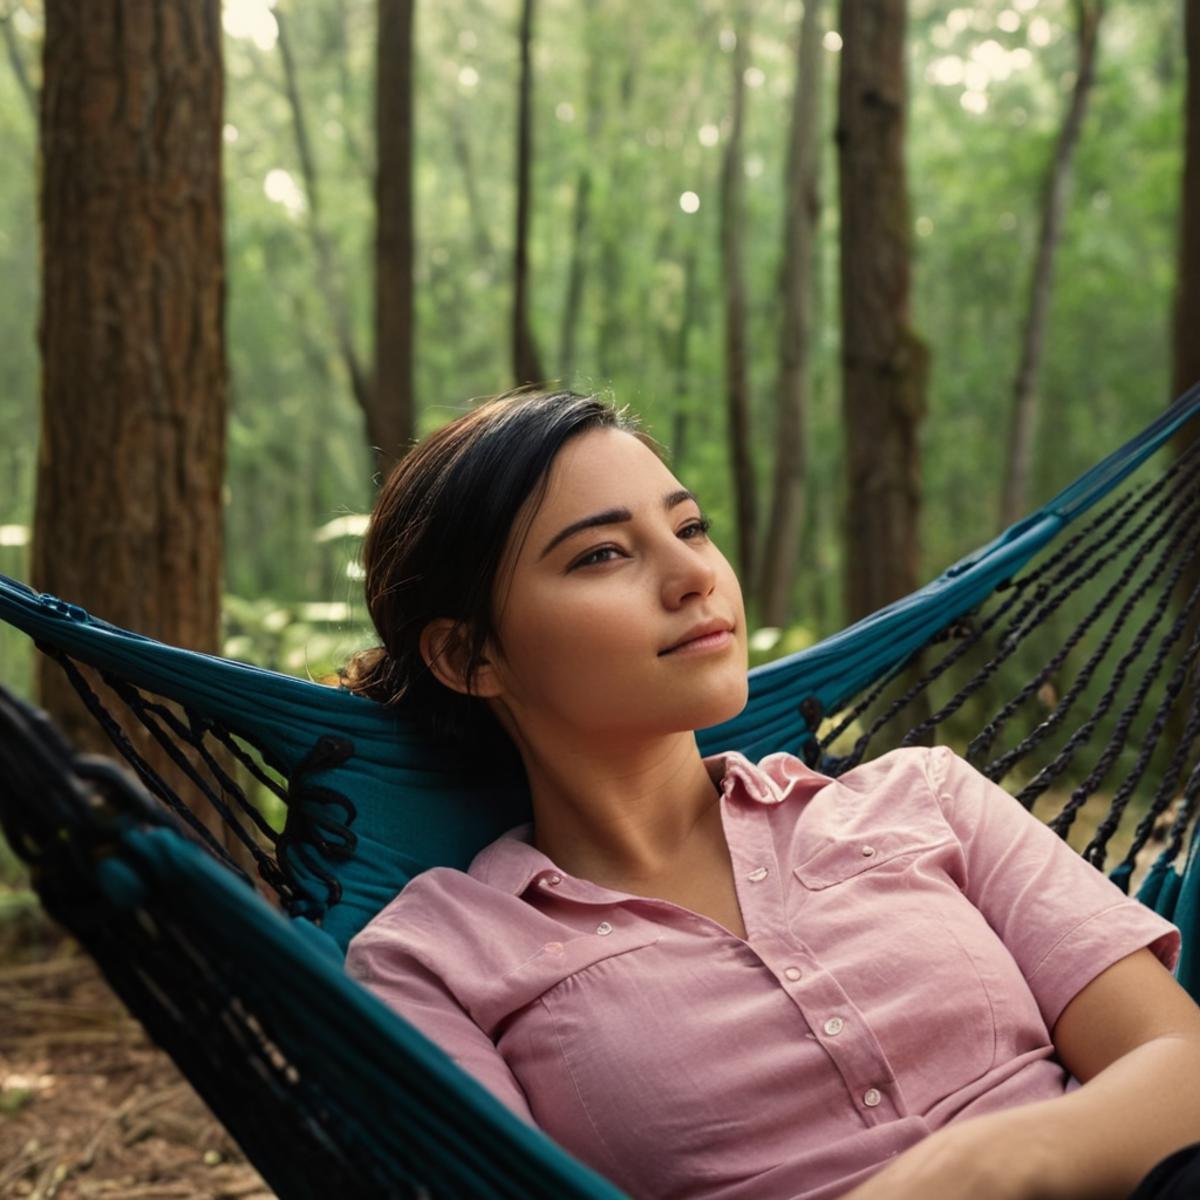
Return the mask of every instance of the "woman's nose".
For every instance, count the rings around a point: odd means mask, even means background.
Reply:
[[[662,598],[667,606],[676,607],[692,594],[707,596],[716,585],[716,571],[707,554],[698,553],[696,547],[676,538],[674,542],[678,548],[672,552],[662,576]]]

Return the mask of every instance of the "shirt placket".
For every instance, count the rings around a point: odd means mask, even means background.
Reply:
[[[723,813],[739,902],[748,935],[748,945],[775,977],[800,1012],[814,1039],[821,1045],[842,1078],[852,1105],[868,1127],[908,1114],[896,1076],[866,1020],[831,972],[825,969],[810,946],[793,935],[788,922],[782,875],[778,868],[770,826],[759,813],[748,812],[738,803],[730,803]]]

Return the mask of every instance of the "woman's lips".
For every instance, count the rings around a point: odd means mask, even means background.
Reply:
[[[675,648],[666,652],[661,656],[667,656],[703,653],[722,649],[733,643],[733,635],[731,631],[723,630],[686,642]]]

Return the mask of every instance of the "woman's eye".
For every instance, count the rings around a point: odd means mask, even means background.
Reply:
[[[699,536],[706,536],[711,527],[711,521],[705,517],[691,522],[681,530],[679,536],[687,536],[687,540],[697,540]],[[573,565],[572,570],[613,560],[595,557],[609,552],[618,553],[620,548],[613,546],[604,546],[590,552]]]
[[[604,559],[599,559],[595,556],[611,552],[616,552],[616,547],[607,546],[599,548],[591,552],[576,563],[572,569],[610,560]]]

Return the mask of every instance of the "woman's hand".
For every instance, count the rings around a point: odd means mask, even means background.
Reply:
[[[973,1118],[942,1128],[904,1152],[842,1200],[960,1200],[1050,1200],[1059,1195],[1062,1156],[1046,1124],[1035,1111],[1041,1104]]]

